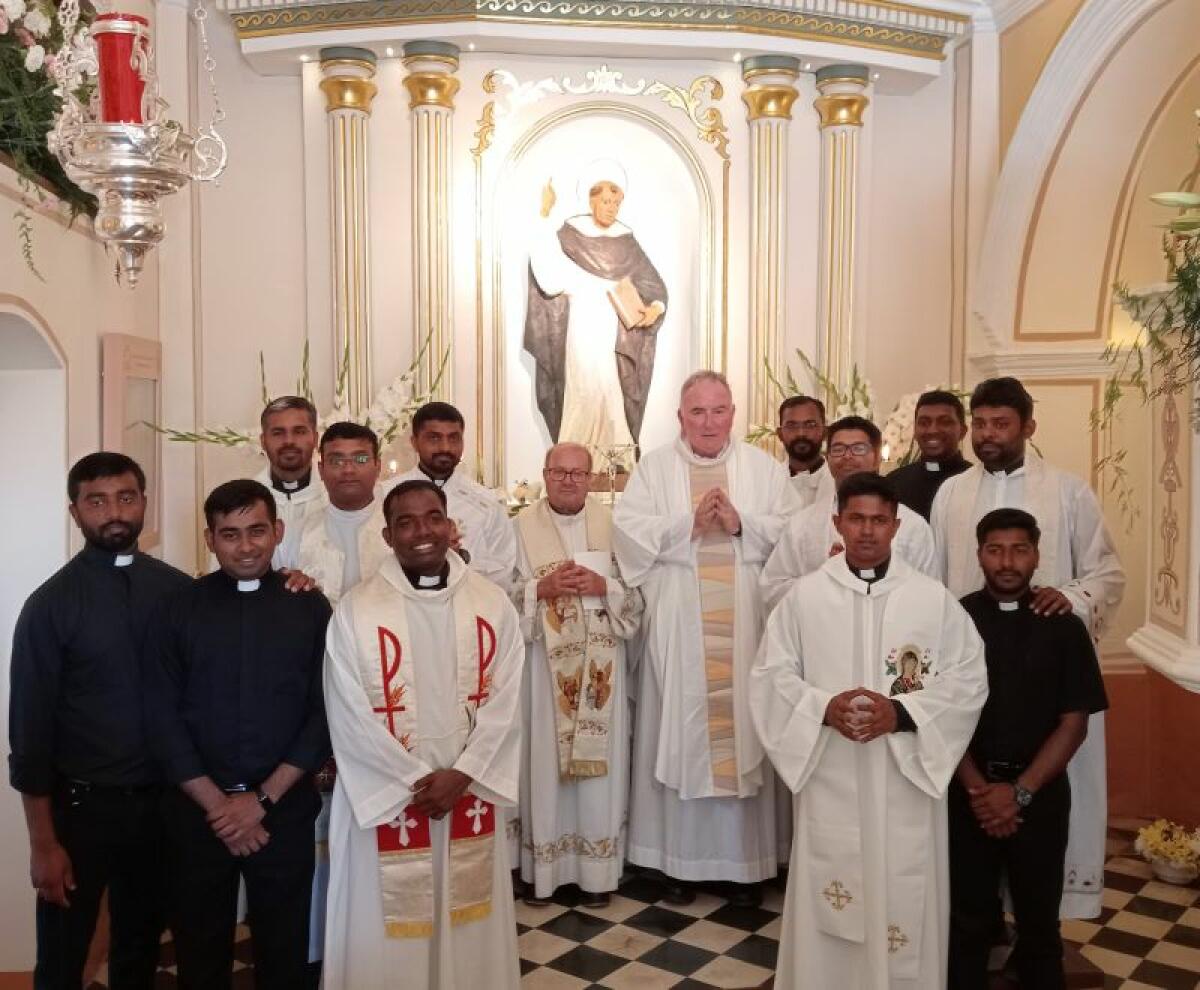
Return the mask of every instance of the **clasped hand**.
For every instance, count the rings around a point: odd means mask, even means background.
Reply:
[[[454,806],[462,796],[471,782],[471,777],[453,767],[434,771],[417,781],[413,787],[412,809],[428,815],[435,820],[441,820]]]
[[[826,709],[824,723],[852,742],[865,743],[896,730],[898,723],[896,711],[890,699],[876,692],[861,687],[842,692],[830,699]],[[869,707],[861,702],[855,703],[855,698],[866,698],[870,703]]]
[[[539,580],[537,587],[537,599],[544,600],[576,595],[585,596],[601,596],[607,594],[607,581],[603,576],[577,563],[566,561],[549,574]]]
[[[263,848],[269,840],[269,834],[262,825],[265,812],[255,793],[245,792],[225,795],[223,801],[207,815],[207,820],[216,835],[235,856],[246,856]]]
[[[985,833],[994,838],[1006,838],[1015,834],[1022,821],[1020,817],[1020,807],[1015,800],[1015,791],[1012,783],[988,783],[978,787],[969,788],[968,793],[972,810]]]
[[[730,535],[738,532],[741,527],[740,517],[725,491],[717,486],[705,492],[695,510],[692,534],[694,539],[713,531],[721,530]]]

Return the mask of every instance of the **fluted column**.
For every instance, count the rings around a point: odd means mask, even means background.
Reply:
[[[336,376],[340,377],[344,366],[346,395],[350,410],[355,414],[369,407],[373,396],[370,323],[367,150],[371,104],[377,90],[371,79],[375,75],[376,55],[370,50],[353,47],[328,47],[320,50],[321,88],[326,98],[329,141],[333,283],[333,317]]]
[[[800,66],[797,58],[779,55],[748,57],[743,63],[743,78],[746,84],[742,94],[749,120],[751,173],[750,359],[749,369],[750,423],[773,423],[773,397],[767,375],[767,365],[776,370],[780,364],[781,335],[786,322],[786,289],[787,129],[798,92],[795,85]]]
[[[858,186],[858,150],[864,113],[869,101],[865,93],[870,76],[864,66],[834,65],[817,70],[816,83],[819,95],[814,102],[821,130],[820,210],[821,220],[819,254],[817,366],[834,382],[844,388],[854,361],[854,322],[855,262]]]
[[[424,391],[434,379],[451,339],[453,315],[450,248],[452,121],[454,98],[460,84],[456,77],[459,49],[455,45],[432,41],[420,41],[404,44],[404,63],[409,72],[403,83],[409,94],[412,113],[413,250],[414,264],[413,319],[414,355],[428,336],[430,342],[419,370],[418,386]],[[435,393],[440,397],[452,394],[448,361]]]

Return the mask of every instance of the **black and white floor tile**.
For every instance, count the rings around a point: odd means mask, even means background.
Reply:
[[[720,885],[702,887],[693,904],[678,908],[661,902],[662,887],[650,876],[631,870],[606,909],[581,907],[579,891],[567,887],[545,908],[516,903],[523,989],[532,990],[582,990],[587,987],[614,990],[689,990],[696,988],[758,988],[771,986],[780,937],[783,885],[767,884],[760,908],[742,908],[727,903]],[[1065,922],[1064,937],[1105,973],[1105,990],[1200,990],[1200,886],[1179,887],[1156,881],[1147,865],[1133,853],[1133,836],[1140,821],[1120,820],[1111,822],[1103,913],[1096,920]],[[234,990],[253,987],[247,934],[237,946]],[[168,945],[158,986],[173,989],[175,981]],[[103,971],[91,990],[105,988]]]

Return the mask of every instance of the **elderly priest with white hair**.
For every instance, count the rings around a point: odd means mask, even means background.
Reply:
[[[647,616],[636,708],[628,859],[635,864],[658,869],[676,882],[669,885],[668,900],[685,904],[693,895],[679,881],[729,881],[744,885],[732,899],[750,905],[758,899],[758,882],[776,875],[778,863],[773,776],[750,720],[746,682],[761,635],[764,611],[757,584],[760,570],[799,502],[785,468],[762,450],[731,438],[735,407],[726,379],[714,371],[699,371],[685,380],[680,395],[680,437],[641,458],[614,513],[614,547],[624,581],[644,590]]]
[[[521,744],[520,696],[524,650],[517,615],[503,591],[449,553],[451,533],[444,492],[430,481],[416,480],[399,483],[384,499],[385,539],[393,551],[375,575],[350,591],[340,602],[329,630],[325,669],[325,699],[338,772],[330,823],[331,874],[325,947],[324,990],[363,990],[400,985],[438,990],[474,990],[481,987],[517,989],[520,979],[507,842],[497,813],[517,802]]]
[[[939,582],[918,572],[891,550],[898,524],[896,495],[883,478],[862,472],[842,481],[835,524],[845,549],[796,582],[773,611],[749,682],[750,708],[762,743],[785,784],[794,792],[795,831],[775,986],[874,990],[932,990],[946,986],[949,909],[947,793],[949,783],[971,739],[988,689],[983,645],[968,614]]]

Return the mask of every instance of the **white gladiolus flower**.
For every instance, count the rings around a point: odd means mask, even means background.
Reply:
[[[24,18],[22,24],[36,37],[43,37],[48,34],[51,28],[51,19],[40,8],[34,8],[27,13]]]
[[[26,13],[26,7],[25,0],[0,0],[0,6],[2,6],[10,22],[15,22],[20,20]]]
[[[32,72],[37,72],[42,68],[45,58],[45,49],[40,45],[33,45],[27,51],[24,65],[27,71]]]

